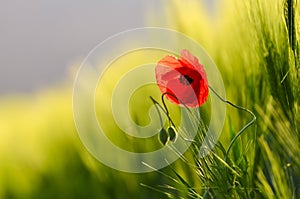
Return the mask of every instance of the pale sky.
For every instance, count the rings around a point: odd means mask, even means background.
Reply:
[[[77,0],[29,0],[23,1],[19,0],[0,0],[0,95],[19,93],[28,93],[51,85],[60,82],[69,77],[69,67],[76,61],[82,61],[91,49],[106,38],[121,31],[133,28],[146,26],[146,18],[148,10],[155,11],[155,15],[163,15],[163,10],[160,4],[161,0],[151,0],[147,1],[139,0],[93,0],[89,1]]]

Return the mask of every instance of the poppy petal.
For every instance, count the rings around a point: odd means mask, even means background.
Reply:
[[[191,107],[196,107],[200,106],[205,103],[208,97],[208,84],[206,74],[203,66],[199,62],[197,58],[185,49],[181,51],[180,58],[177,59],[176,57],[168,55],[161,59],[158,63],[155,69],[157,83],[162,93],[171,93],[166,95],[169,100],[174,103],[180,105],[185,105]]]

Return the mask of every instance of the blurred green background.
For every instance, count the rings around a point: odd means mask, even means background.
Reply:
[[[219,68],[225,84],[227,97],[233,102],[253,110],[258,118],[256,126],[251,128],[237,143],[231,156],[234,166],[240,166],[240,157],[245,158],[248,184],[255,194],[247,197],[268,198],[290,198],[299,196],[300,140],[299,131],[299,20],[299,4],[292,0],[240,1],[214,1],[210,8],[202,1],[176,1],[162,3],[163,16],[155,16],[151,10],[145,14],[147,25],[172,28],[186,34],[201,44],[209,53]],[[166,198],[164,194],[141,185],[141,183],[157,188],[157,185],[172,184],[169,179],[160,173],[132,174],[116,171],[101,164],[88,153],[82,144],[75,129],[72,112],[72,83],[75,77],[71,71],[68,78],[55,86],[29,94],[3,95],[0,100],[0,198],[117,198]],[[247,115],[228,107],[226,122],[221,138],[222,145],[227,146],[233,136],[248,120]],[[201,186],[197,175],[193,173],[194,169],[179,160],[174,165],[177,171],[195,186]],[[117,133],[109,136],[121,146],[126,147],[131,142],[126,142],[118,136],[120,132],[114,125],[107,122],[109,128]],[[147,117],[136,111],[141,123],[147,122]],[[154,96],[158,94],[156,88],[149,87],[145,93],[152,92]],[[141,56],[140,60],[132,60],[129,65],[143,62],[145,57]],[[137,103],[138,110],[143,111],[143,103]],[[145,150],[142,145],[135,145],[138,151]],[[159,56],[146,57],[156,62]],[[171,172],[169,168],[164,168],[163,173]],[[293,18],[290,14],[291,9],[289,5],[293,6]],[[182,190],[183,198],[189,198]],[[73,68],[79,68],[77,62]],[[100,110],[104,104],[99,103]],[[108,91],[110,86],[104,86]]]

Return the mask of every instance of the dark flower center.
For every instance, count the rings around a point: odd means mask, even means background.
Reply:
[[[181,84],[187,85],[187,86],[193,83],[194,80],[190,77],[186,75],[180,75],[180,76],[179,80]]]

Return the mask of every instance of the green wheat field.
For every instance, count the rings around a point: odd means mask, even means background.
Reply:
[[[219,1],[213,14],[206,11],[200,1],[186,0],[188,1],[177,0],[164,3],[165,19],[157,19],[153,16],[148,16],[149,26],[156,20],[161,20],[169,28],[182,32],[203,45],[220,70],[226,89],[226,98],[235,104],[248,108],[256,115],[256,122],[251,126],[234,142],[227,158],[225,152],[234,136],[251,118],[247,113],[227,106],[225,126],[217,145],[209,155],[203,158],[197,157],[199,147],[197,143],[193,144],[183,157],[169,166],[160,170],[142,174],[131,174],[114,170],[100,163],[89,154],[82,144],[76,131],[73,119],[72,106],[72,85],[75,75],[71,74],[66,83],[29,95],[4,96],[0,100],[0,198],[6,199],[89,198],[109,199],[192,198],[275,198],[282,199],[300,198],[300,19],[300,2],[296,0],[243,0]],[[136,144],[132,148],[128,139],[121,135],[120,131],[108,116],[106,126],[110,131],[109,137],[116,144],[129,150],[148,151],[152,142]],[[134,104],[136,108],[132,113],[141,124],[148,122],[148,118],[143,115],[144,109],[151,105],[137,100]],[[139,60],[127,58],[128,65],[135,65],[148,59],[159,60],[164,54],[158,53],[146,58],[141,55]],[[199,129],[197,140],[202,142],[205,125]],[[143,93],[136,93],[137,99],[154,89],[150,87]],[[156,87],[152,97],[160,98]],[[104,103],[95,106],[105,112]],[[111,85],[106,84],[104,78],[103,87],[109,90]]]

